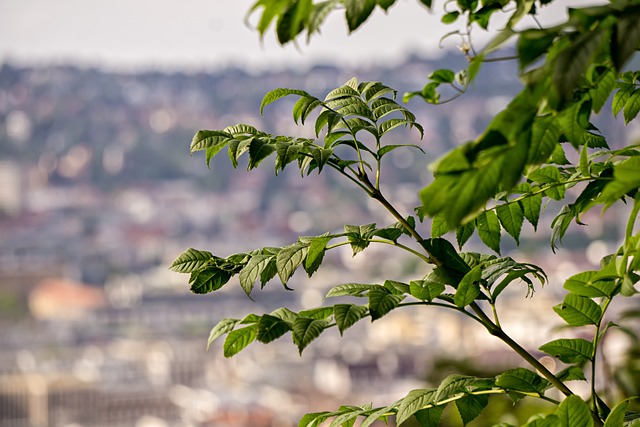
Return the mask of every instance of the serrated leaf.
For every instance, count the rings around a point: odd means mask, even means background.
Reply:
[[[476,225],[479,236],[483,243],[496,252],[500,254],[500,223],[495,212],[491,211],[486,211],[480,214],[476,220]]]
[[[233,330],[238,323],[240,323],[238,319],[225,318],[220,321],[211,329],[209,337],[207,343],[207,351],[213,342],[221,336]]]
[[[535,118],[532,129],[531,142],[527,158],[527,164],[540,164],[546,162],[552,154],[557,146],[561,130],[555,117],[551,115],[539,116]]]
[[[410,282],[410,294],[414,297],[421,300],[431,302],[441,294],[445,291],[445,286],[443,283],[435,282],[428,280],[417,280]]]
[[[370,290],[368,294],[369,305],[369,309],[372,321],[378,320],[379,319],[397,307],[404,298],[404,295],[395,294],[383,287],[375,287]]]
[[[257,324],[257,334],[256,336],[257,340],[265,344],[269,343],[279,338],[291,330],[291,325],[286,321],[278,317],[271,315],[265,315],[262,316]]]
[[[519,245],[519,238],[524,219],[524,213],[522,208],[519,203],[511,203],[507,204],[501,204],[496,207],[496,213],[502,226],[515,240]]]
[[[405,397],[400,400],[396,417],[396,424],[399,425],[408,419],[418,411],[427,405],[433,403],[437,390],[435,389],[417,389],[409,392]]]
[[[243,328],[236,329],[228,333],[223,346],[223,355],[228,358],[233,356],[245,348],[256,339],[257,325],[254,324]]]
[[[591,414],[591,412],[585,402],[578,395],[571,395],[562,401],[555,413],[555,415],[559,418],[562,427],[572,427],[576,426],[587,427],[593,427],[593,420]]]
[[[417,411],[414,415],[418,422],[421,427],[438,427],[440,423],[440,420],[444,411],[444,405],[442,406],[436,406],[424,409]]]
[[[627,101],[631,95],[636,89],[634,84],[619,84],[619,90],[614,94],[612,104],[612,111],[615,118],[618,114],[621,110],[622,111]]]
[[[469,395],[455,401],[456,406],[463,421],[463,425],[465,426],[475,419],[481,414],[488,404],[489,399],[489,395]]]
[[[283,284],[286,284],[298,267],[303,261],[308,253],[309,245],[308,243],[301,243],[299,242],[284,248],[277,254],[276,263],[277,272]]]
[[[349,283],[336,286],[329,290],[325,297],[326,298],[332,297],[347,296],[363,297],[365,293],[369,292],[373,288],[379,287],[382,285],[372,284],[365,284]]]
[[[191,286],[190,291],[196,294],[203,294],[212,292],[219,289],[227,283],[233,275],[232,272],[215,267],[211,267],[204,270],[192,273],[192,277],[190,279]]]
[[[594,30],[582,33],[576,39],[572,41],[571,45],[564,49],[556,56],[553,71],[553,84],[563,100],[569,100],[573,92],[581,77],[592,60],[601,42],[603,36],[603,32],[602,28],[595,28]]]
[[[276,150],[274,146],[267,141],[260,138],[253,138],[249,146],[249,160],[247,170],[255,169],[261,162],[272,154]]]
[[[233,137],[232,135],[224,131],[210,130],[199,130],[193,138],[190,147],[190,153],[203,150],[208,150],[207,152],[210,159],[222,149]]]
[[[264,97],[261,103],[260,108],[260,114],[263,115],[264,108],[268,105],[277,100],[283,97],[291,95],[303,96],[307,97],[311,97],[310,94],[302,90],[283,88],[279,88],[274,90],[267,93]]]
[[[563,382],[572,381],[587,381],[585,376],[583,370],[576,366],[569,366],[556,374],[556,376],[559,380]]]
[[[528,222],[536,229],[538,224],[539,219],[542,206],[542,194],[534,194],[536,195],[529,196],[520,201],[522,205],[524,215]]]
[[[618,427],[622,425],[625,419],[625,415],[627,411],[629,404],[630,399],[626,399],[616,405],[611,412],[607,417],[603,427]]]
[[[328,325],[327,321],[323,319],[315,319],[303,317],[299,317],[294,321],[293,328],[293,339],[294,343],[298,348],[300,355],[306,347],[321,334]]]
[[[463,308],[472,303],[480,294],[480,286],[479,282],[481,278],[482,270],[482,265],[478,265],[465,275],[460,282],[457,290],[454,296],[454,302],[459,308]]]
[[[449,227],[447,218],[444,213],[439,213],[432,218],[431,233],[434,238],[440,237],[444,235],[449,231]]]
[[[373,11],[376,5],[376,0],[345,0],[344,2],[346,10],[345,11],[345,16],[347,21],[349,32],[353,32],[354,31],[367,20]]]
[[[254,255],[241,270],[239,274],[239,279],[241,286],[247,295],[250,295],[256,282],[261,276],[265,269],[274,257],[273,255]]]
[[[344,331],[366,316],[368,311],[367,307],[350,304],[336,304],[334,307],[334,314],[336,325],[337,325],[341,335],[345,332]]]
[[[453,246],[448,240],[441,238],[433,238],[429,239],[425,239],[419,242],[424,249],[430,254],[439,260],[448,271],[449,269],[452,273],[460,278],[465,274],[470,271],[470,267],[466,263],[460,256]]]
[[[591,298],[606,297],[612,297],[616,287],[614,280],[598,280],[602,278],[597,271],[585,271],[572,276],[565,281],[564,288],[575,294]]]
[[[471,386],[478,378],[470,376],[456,374],[452,374],[444,379],[439,386],[433,399],[434,404],[440,402],[452,396],[461,392],[467,392],[469,386]]]
[[[366,417],[362,422],[359,427],[369,427],[379,419],[384,419],[386,422],[386,419],[389,415],[391,410],[396,406],[391,404],[390,406],[384,407],[379,408],[372,412],[368,415]]]
[[[559,315],[571,326],[597,325],[602,317],[602,312],[598,304],[588,298],[569,293],[565,297],[564,302],[553,307],[554,311]]]
[[[197,250],[193,248],[189,248],[175,259],[169,268],[173,271],[181,273],[190,273],[201,269],[205,267],[209,261],[213,259],[213,256],[210,252],[206,251]]]
[[[475,222],[472,221],[460,226],[456,229],[456,240],[460,250],[468,240],[473,234],[475,230]]]
[[[625,124],[627,124],[637,116],[640,111],[640,89],[636,89],[635,91],[631,93],[628,99],[625,104],[623,113],[625,121]]]
[[[591,360],[593,352],[593,344],[589,341],[577,338],[575,339],[559,339],[551,341],[539,347],[540,350],[560,360],[565,363],[577,363]]]
[[[516,368],[507,371],[501,374],[496,377],[496,385],[510,391],[519,391],[527,393],[537,393],[542,395],[548,386],[549,382],[537,374],[525,368]]]
[[[326,236],[319,236],[311,239],[305,261],[305,268],[308,269],[322,261],[325,253],[327,244],[332,240],[332,237]]]

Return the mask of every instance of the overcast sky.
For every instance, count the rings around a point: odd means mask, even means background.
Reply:
[[[37,63],[77,63],[124,69],[157,68],[194,68],[215,69],[231,64],[246,66],[255,69],[285,64],[302,66],[337,54],[340,63],[371,62],[389,62],[399,60],[411,52],[437,54],[439,37],[452,29],[439,23],[439,19],[413,0],[399,0],[386,16],[378,10],[370,22],[351,36],[347,38],[343,15],[336,13],[328,21],[321,36],[313,39],[310,45],[303,43],[297,51],[293,45],[283,48],[276,44],[272,34],[261,44],[257,33],[243,25],[244,15],[254,1],[248,0],[0,0],[0,62]],[[455,48],[453,38],[448,45]],[[436,7],[443,7],[441,1]],[[568,3],[562,0],[556,3]]]
[[[248,0],[1,0],[0,5],[0,61],[76,62],[112,66],[176,66],[215,68],[229,63],[263,65],[285,62],[301,64],[327,56],[333,53],[348,61],[369,59],[376,56],[390,60],[400,57],[429,38],[437,40],[438,20],[414,0],[399,0],[386,17],[380,12],[372,19],[372,23],[348,38],[342,16],[337,14],[330,19],[321,36],[312,41],[311,45],[301,44],[299,53],[292,45],[283,49],[275,43],[274,37],[270,34],[261,46],[258,34],[243,24],[244,15],[253,2]],[[381,22],[390,26],[397,33],[391,38],[381,30]]]

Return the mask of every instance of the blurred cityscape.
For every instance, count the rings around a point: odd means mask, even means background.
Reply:
[[[268,107],[264,119],[257,112],[263,94],[278,87],[300,88],[319,96],[351,79],[382,81],[400,91],[419,90],[433,69],[464,67],[464,58],[453,52],[438,59],[411,58],[397,67],[347,70],[321,64],[304,71],[289,70],[255,75],[236,68],[213,73],[169,74],[158,72],[122,74],[64,66],[19,67],[6,64],[0,68],[0,427],[114,427],[293,426],[304,412],[336,409],[339,404],[389,403],[416,387],[424,387],[439,360],[472,358],[477,365],[521,365],[502,344],[459,316],[432,310],[400,310],[373,325],[363,324],[347,331],[344,338],[328,332],[299,356],[289,338],[268,345],[254,344],[235,358],[224,359],[219,342],[206,352],[208,332],[221,318],[268,312],[283,306],[303,309],[320,303],[328,288],[347,281],[410,280],[425,275],[421,265],[374,246],[352,259],[350,249],[331,254],[312,280],[294,275],[291,293],[274,282],[248,299],[234,281],[213,295],[191,295],[186,277],[168,271],[172,260],[190,246],[224,256],[265,246],[290,244],[299,236],[339,230],[342,224],[394,223],[388,214],[329,173],[301,178],[295,169],[276,176],[268,166],[249,172],[233,170],[226,159],[214,159],[209,171],[202,155],[189,156],[189,143],[197,129],[218,129],[244,122],[273,133],[312,135],[312,129],[297,128],[291,119],[292,102],[287,99]],[[489,64],[473,89],[457,102],[435,107],[413,100],[409,106],[427,132],[422,142],[416,133],[400,130],[394,136],[423,146],[428,155],[396,149],[383,179],[390,200],[408,215],[417,203],[417,191],[430,180],[426,165],[451,146],[474,138],[520,87],[510,63]],[[548,245],[548,235],[536,236],[517,249],[505,236],[502,247],[518,260],[538,263],[549,273],[551,285],[525,300],[526,287],[512,290],[501,308],[509,334],[532,351],[552,337],[559,319],[539,317],[559,301],[563,279],[582,269],[592,268],[620,243],[621,226],[614,210],[601,217],[597,211],[565,239],[563,248],[552,257],[538,248]],[[624,129],[620,124],[603,116],[597,124],[610,141],[623,143],[640,134],[637,122]],[[627,342],[623,339],[608,342],[609,363],[618,364]],[[550,206],[541,227],[548,226],[554,211]],[[481,249],[473,239],[466,250]]]

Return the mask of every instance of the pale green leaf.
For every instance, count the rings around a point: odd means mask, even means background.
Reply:
[[[228,333],[234,329],[239,322],[239,320],[235,319],[225,318],[220,321],[211,329],[209,337],[207,343],[207,351],[213,342],[217,339],[223,335]]]
[[[414,297],[421,300],[431,302],[445,291],[445,286],[443,283],[435,282],[428,280],[416,280],[410,282],[410,294]]]
[[[506,371],[496,377],[496,385],[510,391],[518,391],[528,393],[534,393],[543,394],[546,389],[548,388],[549,382],[536,373],[524,368],[517,368]]]
[[[241,270],[239,274],[239,281],[241,286],[247,295],[250,295],[256,281],[260,278],[262,273],[274,257],[273,255],[254,255]]]
[[[301,243],[299,242],[284,248],[277,254],[276,263],[277,272],[283,284],[286,284],[298,267],[303,261],[308,253],[309,245],[308,243]]]
[[[170,269],[176,272],[183,273],[190,273],[201,269],[205,267],[209,261],[213,259],[213,255],[209,252],[189,248],[189,249],[176,258],[171,265]]]
[[[329,290],[325,298],[332,297],[349,296],[362,297],[372,289],[374,288],[381,287],[381,285],[373,284],[369,284],[349,283],[336,286]]]

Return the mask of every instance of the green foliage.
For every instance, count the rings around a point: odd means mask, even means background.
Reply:
[[[385,156],[399,148],[425,154],[426,148],[393,140],[392,130],[404,126],[425,134],[413,113],[396,101],[396,91],[380,82],[360,82],[354,78],[320,98],[300,89],[280,88],[266,93],[259,111],[285,97],[296,97],[291,119],[300,127],[312,121],[315,138],[269,134],[245,123],[195,134],[190,152],[204,151],[206,164],[225,150],[234,168],[245,154],[248,171],[258,167],[273,156],[276,174],[295,164],[303,176],[330,171],[349,181],[390,213],[397,222],[380,228],[375,224],[344,225],[343,232],[301,237],[284,247],[267,247],[224,257],[189,248],[172,263],[171,270],[190,275],[189,283],[194,293],[216,292],[237,275],[241,287],[249,297],[259,281],[261,288],[276,279],[287,289],[293,276],[301,268],[309,278],[322,266],[326,252],[348,244],[354,257],[372,245],[388,245],[429,266],[427,273],[406,283],[390,278],[381,283],[339,283],[329,290],[324,301],[339,298],[337,303],[296,312],[284,307],[267,314],[222,319],[211,331],[207,345],[224,338],[223,353],[229,358],[256,341],[266,344],[288,335],[300,353],[322,335],[336,329],[340,335],[365,318],[377,322],[390,313],[406,307],[453,310],[480,324],[487,332],[501,340],[528,364],[528,368],[515,366],[491,378],[452,374],[435,387],[415,390],[387,406],[341,406],[337,411],[306,414],[299,423],[300,427],[360,425],[366,427],[393,417],[398,425],[413,418],[421,426],[438,426],[447,404],[455,407],[464,426],[481,415],[492,395],[507,395],[516,401],[526,397],[553,403],[556,410],[529,418],[525,426],[623,426],[638,421],[638,414],[630,411],[630,395],[610,409],[616,399],[596,387],[602,342],[611,329],[629,330],[606,319],[613,299],[635,296],[640,274],[640,236],[636,222],[640,209],[640,145],[631,143],[612,149],[603,133],[592,124],[593,115],[604,112],[610,98],[613,116],[621,114],[626,125],[640,114],[640,71],[626,70],[640,45],[640,5],[637,1],[617,0],[598,6],[569,8],[567,20],[549,28],[534,20],[539,10],[553,0],[460,0],[447,3],[442,22],[466,27],[447,34],[462,37],[461,53],[470,61],[466,70],[439,69],[428,74],[424,88],[403,95],[405,103],[414,98],[438,105],[461,97],[479,76],[478,71],[490,61],[516,59],[524,88],[476,139],[454,148],[430,165],[435,179],[418,193],[416,218],[399,212],[381,190],[380,178]],[[525,284],[527,297],[548,280],[541,267],[500,255],[504,234],[521,244],[524,226],[539,231],[544,205],[560,206],[551,224],[551,249],[555,252],[573,224],[583,225],[584,215],[596,206],[604,211],[627,203],[628,218],[622,245],[603,259],[599,269],[580,272],[566,279],[564,300],[553,308],[572,335],[542,343],[539,350],[567,365],[555,374],[542,365],[533,354],[509,337],[500,324],[497,303],[509,286]],[[261,37],[272,27],[282,45],[296,40],[301,34],[315,35],[331,11],[343,12],[349,33],[357,29],[378,9],[389,10],[396,0],[259,0],[248,13],[259,15],[256,27]],[[481,50],[475,51],[470,29],[488,30],[496,13],[507,23]],[[572,381],[590,381],[589,405],[566,385]],[[493,255],[462,251],[474,233]],[[516,57],[495,56],[513,38],[516,42]],[[431,236],[424,237],[421,223],[431,218]],[[449,241],[449,232],[455,232],[456,247]],[[429,9],[432,1],[419,1]],[[536,29],[523,23],[536,23]]]

